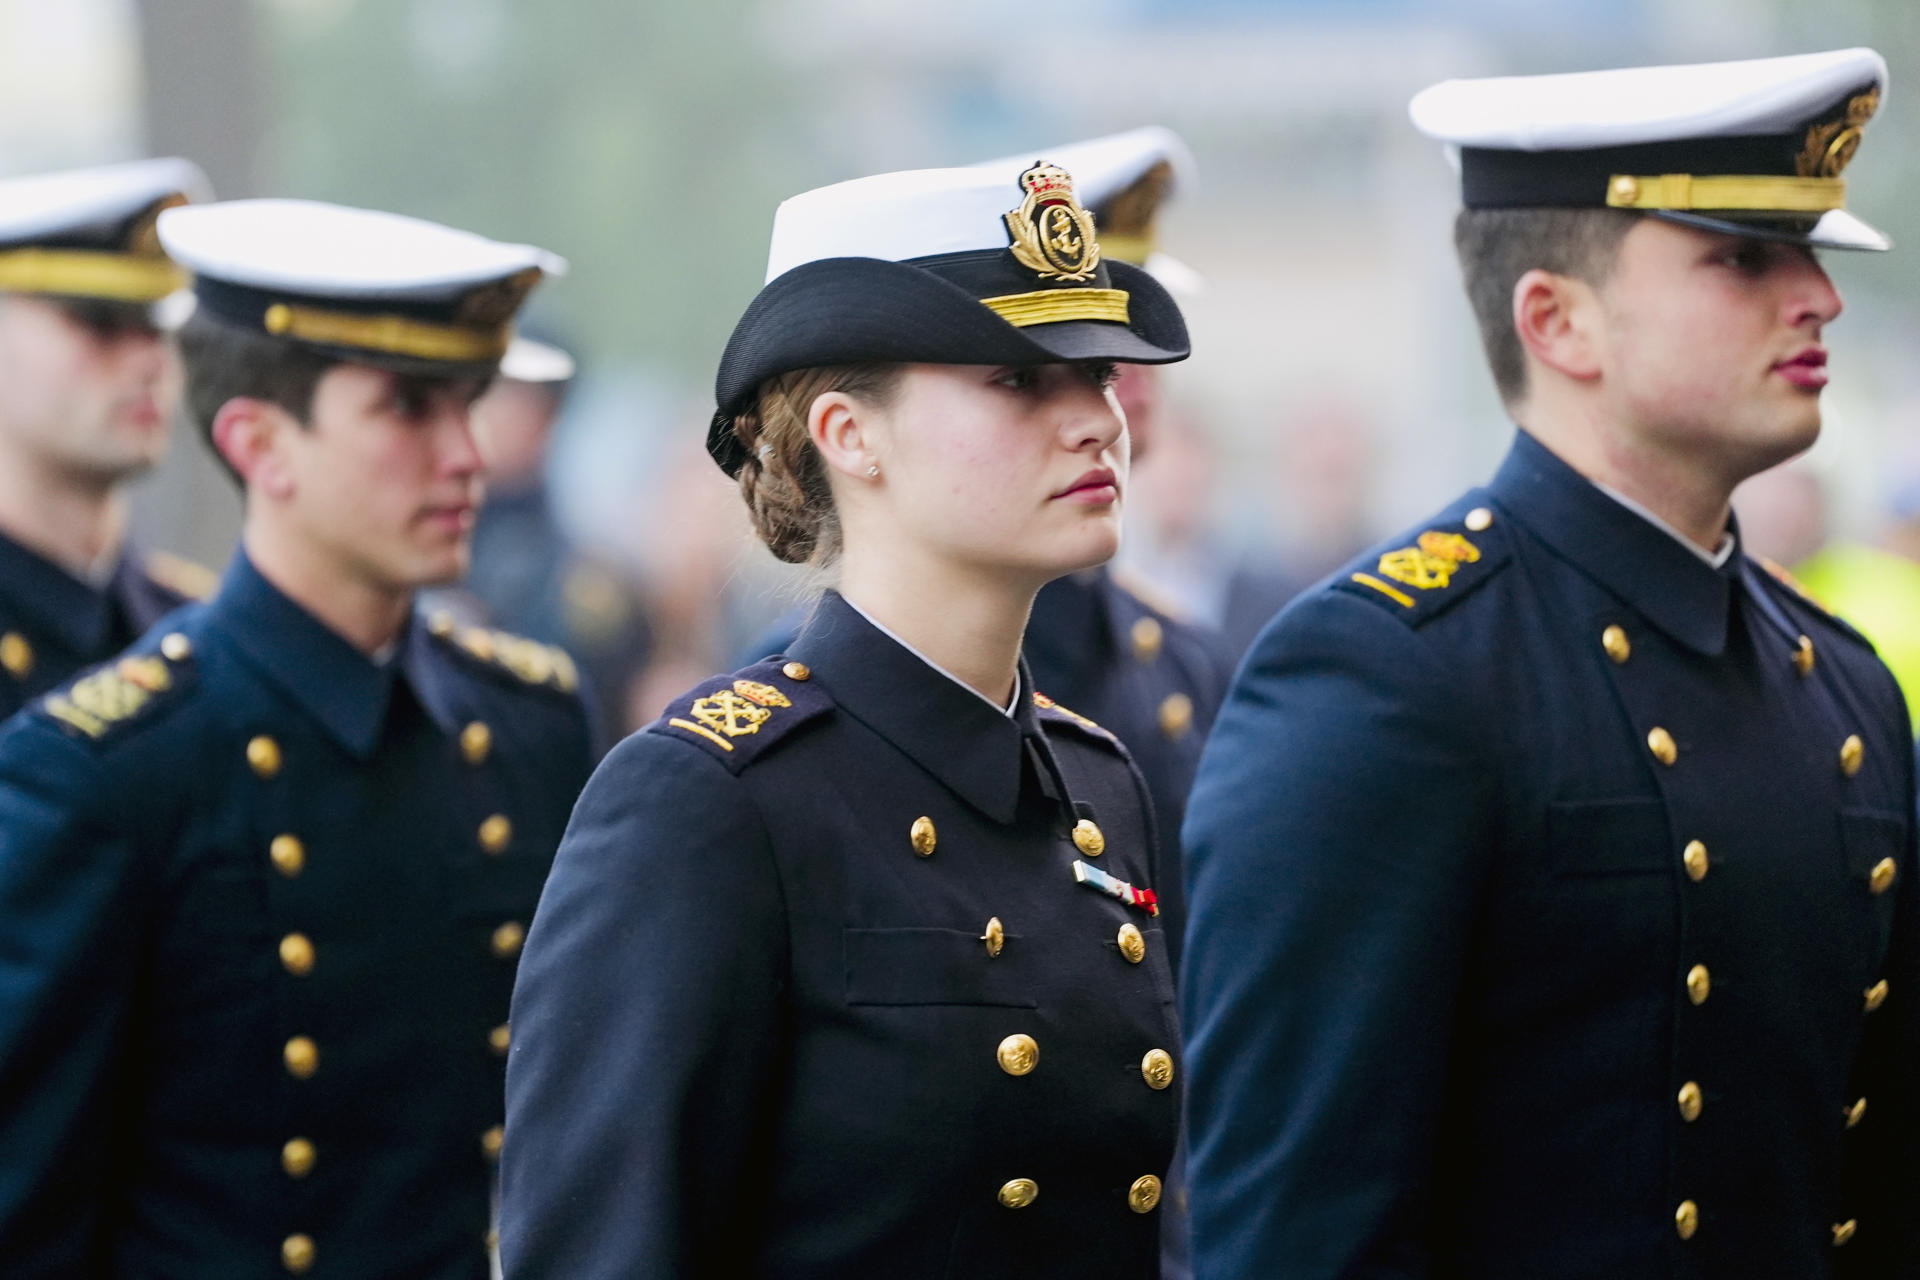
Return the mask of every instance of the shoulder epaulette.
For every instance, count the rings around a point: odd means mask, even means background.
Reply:
[[[179,659],[152,652],[131,653],[89,671],[33,703],[33,710],[58,725],[69,736],[101,745],[116,739],[121,733],[154,717],[162,708],[176,703],[197,683],[197,670],[188,647],[182,647]],[[180,637],[170,634],[162,645],[178,643]]]
[[[673,702],[665,715],[646,730],[698,744],[722,761],[731,772],[738,773],[800,725],[832,709],[831,696],[812,682],[803,665],[770,659],[733,673],[709,680]]]
[[[1108,730],[1091,719],[1059,704],[1049,696],[1036,690],[1031,697],[1040,719],[1048,724],[1068,725],[1104,742],[1118,745],[1118,739]]]
[[[140,566],[149,579],[170,591],[188,600],[208,600],[219,586],[219,575],[213,570],[195,561],[166,551],[155,550],[145,553]]]
[[[495,674],[510,676],[522,684],[573,695],[578,690],[579,678],[575,662],[563,649],[505,632],[477,626],[457,625],[448,615],[437,615],[429,622],[429,632],[446,648],[476,666]]]
[[[1466,597],[1495,574],[1510,560],[1511,551],[1490,506],[1458,504],[1450,508],[1431,524],[1408,538],[1406,545],[1394,545],[1342,570],[1331,583],[1331,587],[1369,599],[1413,626],[1418,626]]]
[[[1876,650],[1871,641],[1837,613],[1828,603],[1813,592],[1785,567],[1768,557],[1756,556],[1753,560],[1764,569],[1768,577],[1785,589],[1791,598],[1808,606],[1817,613],[1820,618],[1842,634],[1871,650]]]

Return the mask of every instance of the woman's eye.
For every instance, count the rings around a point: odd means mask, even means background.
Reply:
[[[1038,384],[1037,370],[1030,368],[1016,368],[1007,370],[994,379],[996,383],[1014,391],[1023,392],[1031,390]]]
[[[1748,244],[1734,249],[1723,255],[1720,260],[1722,264],[1747,274],[1755,274],[1764,269],[1768,261],[1768,255],[1762,246]]]
[[[1118,375],[1118,365],[1113,362],[1099,362],[1085,367],[1087,375],[1096,386],[1103,388],[1111,386],[1116,380]]]

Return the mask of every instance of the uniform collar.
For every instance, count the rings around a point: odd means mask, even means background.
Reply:
[[[108,593],[70,574],[54,562],[0,534],[0,593],[28,626],[71,651],[84,654],[102,652],[109,647],[114,619],[114,604]]]
[[[1012,718],[969,688],[943,674],[866,619],[836,592],[825,593],[787,653],[810,668],[837,706],[878,733],[986,815],[1003,824],[1012,822],[1017,812],[1022,777],[1024,736],[1040,736],[1031,697],[1019,697]],[[1019,677],[1023,691],[1032,687],[1023,662]]]
[[[1676,538],[1611,497],[1522,429],[1488,489],[1501,506],[1569,562],[1643,614],[1653,625],[1683,645],[1705,656],[1719,656],[1725,649],[1734,569],[1741,558],[1737,545],[1727,564],[1717,570]]]
[[[242,551],[236,554],[209,609],[209,619],[223,630],[259,673],[317,722],[348,752],[361,760],[369,756],[378,742],[392,696],[395,667],[405,665],[406,655],[397,663],[378,665],[267,581]]]

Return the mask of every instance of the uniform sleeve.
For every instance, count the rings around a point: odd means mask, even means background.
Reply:
[[[783,900],[765,830],[741,782],[698,747],[645,731],[624,741],[594,774],[576,808],[531,928],[513,998],[502,1179],[501,1235],[505,1273],[514,1280],[592,1280],[630,1276],[721,1277],[746,1272],[758,1188],[766,1176],[788,950]]]
[[[17,716],[0,736],[0,1257],[9,1278],[68,1277],[93,1273],[96,1224],[113,1153],[112,1090],[136,979],[142,927],[134,841],[104,819],[98,761],[86,749],[33,720]]]
[[[1187,1045],[1191,1201],[1195,1273],[1216,1280],[1424,1277],[1427,1199],[1454,1003],[1491,828],[1493,780],[1470,738],[1471,710],[1426,637],[1367,601],[1332,591],[1302,601],[1261,636],[1232,688],[1201,764],[1184,826],[1191,913],[1181,986]]]

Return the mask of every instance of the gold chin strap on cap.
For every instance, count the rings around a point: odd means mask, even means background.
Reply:
[[[982,303],[1015,327],[1076,320],[1116,321],[1125,325],[1129,319],[1128,303],[1129,295],[1126,290],[1093,288],[1059,288],[980,299]]]
[[[100,251],[64,250],[31,247],[0,251],[0,291],[62,295],[138,303],[152,303],[186,286],[187,274],[167,258]]]
[[[271,334],[324,345],[351,347],[426,360],[459,363],[486,363],[500,360],[512,338],[510,322],[479,329],[431,323],[394,315],[362,315],[275,303],[264,312],[262,325]]]
[[[1774,176],[1696,176],[1683,173],[1647,176],[1615,175],[1609,180],[1606,204],[1611,207],[1640,210],[1669,210],[1744,211],[1770,213],[1823,213],[1844,207],[1846,186],[1843,178]]]
[[[1110,260],[1118,260],[1137,266],[1145,264],[1157,248],[1156,238],[1150,234],[1133,235],[1102,232],[1099,239],[1102,256]]]

